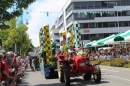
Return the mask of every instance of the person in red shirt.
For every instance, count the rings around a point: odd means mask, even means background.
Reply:
[[[2,60],[0,58],[0,82],[1,84],[2,74],[1,70],[2,64]]]
[[[11,79],[9,75],[9,70],[7,65],[5,61],[6,60],[2,60],[4,59],[4,54],[0,53],[1,66],[2,77],[1,81],[5,83],[6,84],[9,84],[4,82],[6,82],[7,79]]]

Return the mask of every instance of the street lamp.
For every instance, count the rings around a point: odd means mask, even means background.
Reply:
[[[117,2],[106,2],[104,3],[109,3],[116,4],[117,16],[117,20],[118,30],[118,34],[120,32],[119,28],[119,24],[118,13],[118,9]]]

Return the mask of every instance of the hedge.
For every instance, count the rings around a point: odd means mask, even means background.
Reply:
[[[109,61],[108,61],[104,59],[100,59],[92,60],[93,65],[94,64],[97,64],[107,66],[120,67],[130,68],[130,61],[125,60],[125,59],[124,59],[117,58],[113,59]]]

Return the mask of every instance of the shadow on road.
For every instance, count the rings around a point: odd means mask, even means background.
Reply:
[[[99,83],[95,83],[94,80],[86,81],[88,80],[78,79],[71,79],[71,85],[69,86],[81,86],[94,85],[96,86],[98,84],[105,84],[110,82],[107,81],[102,81]],[[53,83],[49,84],[38,84],[34,86],[65,86],[64,83]],[[31,86],[29,85],[20,85],[23,86]]]
[[[93,78],[90,80],[83,80],[83,78],[79,77],[75,77],[77,78],[71,78],[71,86],[83,86],[92,85],[97,86],[95,85],[103,84],[103,86],[106,86],[104,85],[110,82],[106,81],[106,79],[102,78],[102,81],[99,83],[95,83],[95,80],[94,82]],[[33,86],[65,86],[65,84],[64,83],[56,82],[54,82],[50,84],[48,83],[49,84],[45,84],[44,85],[44,81],[42,85],[42,83],[40,83]],[[21,84],[17,86],[32,86],[31,83],[29,83],[23,79],[23,82],[22,80],[23,83],[19,83]],[[24,75],[26,75],[22,78],[28,78],[29,76],[29,74],[31,70],[27,70]],[[57,81],[58,78],[56,77],[57,78],[53,78],[47,81],[50,81],[53,80],[51,81],[56,80]],[[45,82],[46,83],[46,80]]]

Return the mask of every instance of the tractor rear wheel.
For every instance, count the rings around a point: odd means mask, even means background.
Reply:
[[[61,63],[57,62],[57,66],[58,72],[59,81],[62,83],[64,83],[64,76],[63,71],[60,67],[60,64]]]
[[[65,86],[70,86],[70,76],[67,68],[64,68],[63,70],[64,76]]]
[[[93,69],[94,73],[93,74],[94,79],[96,83],[100,83],[101,79],[101,71],[99,65],[95,65]]]
[[[89,71],[85,73],[83,77],[85,81],[86,80],[90,80],[92,75],[91,71]]]

